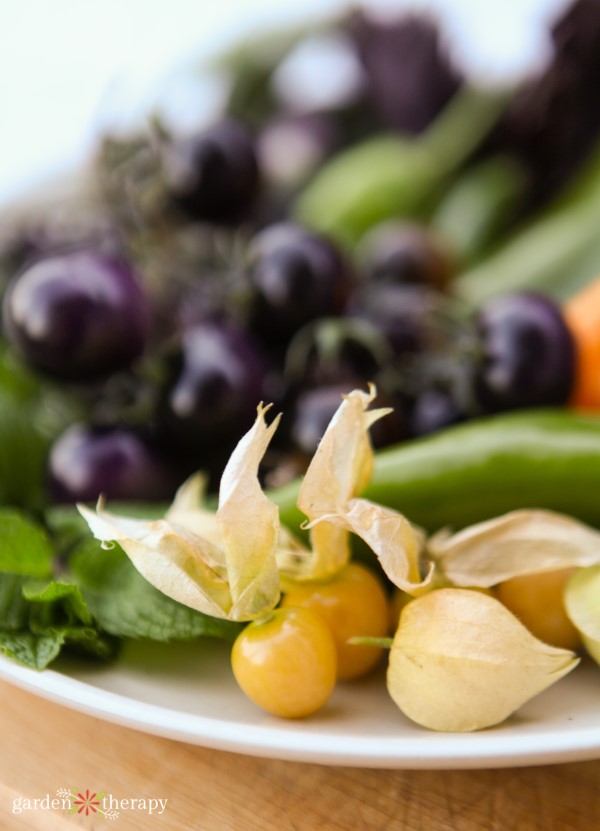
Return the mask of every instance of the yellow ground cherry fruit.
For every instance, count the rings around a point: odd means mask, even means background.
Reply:
[[[380,660],[383,650],[376,646],[349,644],[348,639],[355,637],[383,637],[388,634],[390,617],[389,604],[386,592],[380,580],[366,567],[358,563],[349,563],[329,580],[298,583],[288,587],[282,603],[283,608],[294,607],[308,608],[320,615],[333,632],[337,650],[337,677],[342,680],[356,679],[363,676],[373,669]]]
[[[231,659],[234,676],[241,689],[254,703],[273,715],[288,718],[300,718],[316,712],[327,702],[334,688],[336,679],[336,649],[332,633],[321,618],[309,610],[300,608],[280,608],[246,626],[234,642]]]
[[[392,634],[396,632],[399,622],[401,612],[408,603],[414,599],[414,597],[401,589],[395,587],[390,598],[390,630]],[[476,587],[475,588],[469,587],[471,590],[478,591],[489,596],[495,596],[493,590],[488,588]]]
[[[576,650],[581,647],[581,636],[567,616],[563,599],[565,584],[575,569],[567,568],[553,571],[515,577],[505,581],[496,587],[496,596],[537,638],[551,645],[567,649]]]

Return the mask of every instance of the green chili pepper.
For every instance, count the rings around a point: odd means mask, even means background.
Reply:
[[[491,297],[505,292],[529,290],[545,292],[560,300],[569,298],[596,276],[600,270],[600,236],[598,232],[600,208],[600,144],[578,177],[556,203],[544,212],[533,217],[527,226],[515,233],[492,253],[454,281],[454,290],[469,304],[476,305]]]
[[[517,508],[543,508],[567,514],[600,528],[600,417],[580,415],[568,410],[538,410],[514,412],[483,418],[447,429],[433,436],[397,445],[377,453],[374,475],[362,496],[397,509],[415,523],[431,532],[446,527],[458,529]],[[269,494],[280,507],[282,522],[296,529],[304,518],[296,506],[298,483],[294,482]]]
[[[483,257],[506,233],[507,227],[522,203],[527,189],[527,171],[514,157],[498,155],[485,159],[467,169],[450,187],[433,214],[430,221],[434,229],[451,244],[454,254],[459,257],[462,264],[472,264]]]
[[[331,236],[343,244],[351,246],[368,230],[379,222],[396,217],[422,217],[428,212],[453,174],[470,156],[497,121],[504,110],[509,96],[507,91],[489,92],[467,87],[459,92],[427,131],[417,139],[394,135],[378,135],[351,147],[335,156],[322,168],[299,196],[295,206],[295,216],[302,223]]]

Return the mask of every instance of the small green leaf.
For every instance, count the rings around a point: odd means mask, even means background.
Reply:
[[[104,660],[110,660],[115,654],[118,643],[112,636],[97,629],[79,588],[73,584],[34,580],[20,575],[0,574],[0,646],[7,654],[26,666],[39,670],[49,665],[63,649]]]
[[[19,662],[31,668],[38,670],[44,669],[52,661],[57,657],[65,640],[65,633],[55,632],[43,635],[37,635],[27,631],[13,632],[0,631],[0,647],[5,653]]]
[[[89,530],[87,524],[73,505],[52,505],[44,513],[44,522],[51,535],[58,553],[67,553],[78,543],[83,539],[89,536]]]
[[[16,632],[27,627],[29,615],[29,605],[23,596],[23,586],[26,578],[16,575],[0,573],[0,630]]]
[[[108,661],[112,660],[118,652],[121,643],[116,638],[93,627],[80,626],[80,627],[61,627],[47,631],[48,636],[53,634],[65,636],[63,649],[68,653]]]
[[[44,477],[44,469],[50,438],[40,429],[38,421],[40,406],[38,401],[27,400],[19,401],[4,388],[0,386],[0,504],[8,504],[33,509],[41,508],[45,500]]]
[[[76,621],[86,624],[91,624],[93,620],[91,613],[88,608],[79,587],[72,583],[68,583],[52,581],[44,583],[29,581],[23,586],[23,595],[25,599],[39,605],[59,605],[70,621]]]
[[[0,572],[41,578],[50,576],[53,551],[49,538],[43,529],[18,510],[9,508],[1,508],[0,513]]]

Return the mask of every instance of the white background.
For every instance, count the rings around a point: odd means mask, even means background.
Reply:
[[[88,153],[99,124],[114,108],[143,107],[150,102],[167,74],[179,65],[185,65],[272,21],[281,22],[329,12],[348,5],[340,0],[199,0],[0,0],[0,203],[5,203],[52,173],[81,162]],[[444,16],[454,50],[469,71],[488,76],[518,75],[544,58],[546,22],[567,0],[506,0],[500,3],[479,0],[424,0],[409,5],[433,6]],[[404,0],[379,0],[378,6],[406,7]]]

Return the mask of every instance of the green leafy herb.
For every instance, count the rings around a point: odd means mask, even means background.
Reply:
[[[22,576],[9,574],[0,574],[0,629],[4,631],[17,631],[28,627],[29,605],[25,599],[22,591],[25,580]]]
[[[43,483],[44,479],[43,471],[49,442],[49,438],[38,429],[36,412],[38,405],[30,401],[21,401],[0,387],[0,504],[11,504],[38,510],[43,504],[45,496]]]
[[[37,621],[32,622],[37,626],[51,625],[53,621],[52,615],[57,611],[71,623],[77,622],[85,624],[92,624],[93,618],[83,598],[81,591],[78,586],[70,583],[64,583],[52,581],[44,583],[29,581],[23,587],[23,595],[26,600],[32,601],[34,610],[38,610]]]
[[[58,655],[64,643],[64,637],[57,633],[53,633],[46,635],[38,635],[24,630],[14,632],[0,632],[0,646],[6,654],[30,668],[40,670],[46,668]]]
[[[105,659],[115,654],[116,640],[97,629],[79,588],[75,584],[51,581],[53,549],[50,539],[42,527],[15,509],[1,509],[0,514],[0,649],[18,661],[34,669],[42,669],[55,659],[64,647]]]
[[[97,629],[90,612],[78,587],[69,583],[36,580],[26,577],[4,573],[0,575],[0,648],[13,658],[34,669],[43,669],[58,656],[62,648],[104,659],[112,658],[116,651],[117,643],[115,639]]]
[[[0,512],[0,571],[13,575],[41,578],[50,577],[53,551],[49,537],[41,526],[27,518],[24,514],[15,509],[3,508]]]
[[[39,670],[45,668],[64,650],[104,660],[114,657],[121,638],[145,638],[162,641],[212,636],[233,640],[240,627],[227,621],[211,618],[171,600],[152,587],[135,569],[119,547],[106,551],[88,535],[87,526],[74,509],[55,510],[48,524],[54,534],[52,540],[42,526],[17,509],[0,508],[0,650],[26,666]],[[71,560],[72,572],[63,565],[64,580],[53,579],[53,562],[57,539],[59,549],[64,552],[75,547]]]

